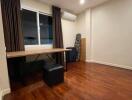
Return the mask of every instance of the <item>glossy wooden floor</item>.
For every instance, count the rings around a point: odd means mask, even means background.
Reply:
[[[92,64],[80,62],[76,63],[68,64],[68,72],[65,73],[65,82],[57,86],[53,87],[52,88],[47,86],[43,81],[35,81],[37,82],[31,85],[28,85],[25,87],[13,92],[13,93],[10,94],[5,96],[4,100],[132,100],[132,71],[122,69],[108,66],[97,64]]]

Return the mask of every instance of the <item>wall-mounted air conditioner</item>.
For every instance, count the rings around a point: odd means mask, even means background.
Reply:
[[[64,11],[62,13],[62,18],[67,20],[74,21],[76,20],[77,16],[68,12]]]

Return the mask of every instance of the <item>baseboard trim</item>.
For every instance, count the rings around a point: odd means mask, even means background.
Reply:
[[[106,62],[93,60],[86,60],[86,62],[91,63],[96,63],[106,65],[116,67],[125,69],[132,70],[132,67],[123,65],[115,64]]]
[[[86,62],[91,63],[92,63],[92,60],[86,60]]]
[[[10,88],[6,89],[5,89],[1,91],[1,96],[0,100],[2,100],[3,96],[5,96],[5,95],[10,93],[11,92]]]

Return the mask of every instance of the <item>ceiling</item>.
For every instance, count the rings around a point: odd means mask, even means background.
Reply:
[[[85,9],[96,6],[109,0],[84,0],[86,1],[85,4],[81,5],[80,4],[80,0],[38,0],[50,5],[54,5],[64,9],[65,10],[72,12],[70,13],[78,14],[85,10]]]

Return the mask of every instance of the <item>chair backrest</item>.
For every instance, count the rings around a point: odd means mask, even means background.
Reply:
[[[77,61],[81,60],[80,59],[80,51],[81,39],[81,34],[77,34],[76,37],[75,43],[74,46],[76,49],[78,54],[77,57]]]

